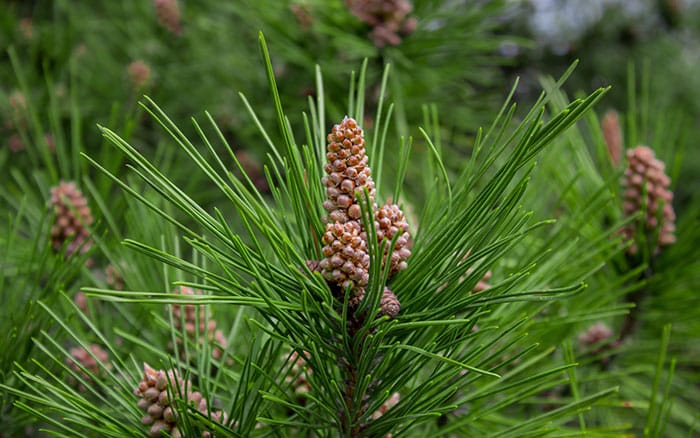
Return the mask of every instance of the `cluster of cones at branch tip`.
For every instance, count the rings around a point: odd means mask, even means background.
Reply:
[[[672,205],[673,193],[669,188],[671,180],[665,173],[665,164],[657,158],[650,147],[642,145],[624,151],[622,131],[618,113],[612,110],[606,113],[601,121],[601,129],[610,160],[616,169],[622,164],[623,154],[626,159],[625,168],[621,182],[622,196],[622,212],[625,218],[638,214],[641,216],[617,231],[629,245],[626,249],[626,255],[633,257],[639,253],[638,234],[643,234],[651,249],[653,255],[658,255],[662,248],[675,243],[675,213]],[[579,344],[584,348],[594,347],[592,351],[595,355],[607,349],[619,346],[625,336],[624,330],[616,340],[610,341],[615,333],[604,322],[597,322],[578,336]]]
[[[622,207],[624,216],[629,217],[639,213],[641,217],[630,223],[619,231],[624,237],[625,241],[632,241],[626,252],[631,255],[637,254],[639,250],[637,239],[640,232],[650,242],[654,254],[658,254],[662,248],[675,243],[675,213],[672,205],[673,193],[669,188],[672,180],[665,174],[665,164],[656,158],[653,149],[644,145],[639,145],[634,148],[626,150],[625,154],[627,161],[621,184],[623,191],[623,202]],[[616,168],[621,164],[623,153],[623,138],[618,114],[614,111],[608,111],[601,121],[601,128],[612,163]]]
[[[323,219],[327,227],[322,238],[324,257],[317,265],[311,261],[310,266],[320,271],[331,287],[337,299],[342,303],[347,290],[350,294],[348,301],[351,309],[355,309],[365,297],[365,290],[369,280],[370,258],[368,248],[367,224],[362,219],[361,202],[366,202],[374,213],[372,226],[376,233],[378,242],[394,242],[390,257],[388,243],[384,247],[382,267],[389,263],[389,278],[407,267],[407,259],[411,255],[409,227],[404,214],[398,205],[389,202],[378,208],[375,201],[375,187],[372,179],[362,130],[355,120],[346,116],[341,123],[334,126],[327,137],[327,162],[324,168],[326,174],[322,181],[326,188],[327,199],[322,205],[328,213]],[[397,316],[400,310],[399,300],[389,288],[385,286],[380,304],[380,314],[393,318]]]
[[[388,268],[389,279],[407,267],[411,244],[408,223],[401,208],[390,201],[378,207],[362,129],[355,120],[346,116],[328,135],[324,183],[327,199],[322,205],[328,213],[322,218],[326,228],[322,238],[322,261],[307,261],[307,268],[321,273],[341,306],[348,293],[349,318],[359,325],[366,317],[385,316],[390,319],[398,317],[401,306],[398,298],[389,287],[384,287],[376,316],[370,308],[363,315],[355,314],[364,298],[369,281],[370,261],[366,218],[370,219],[382,252],[382,268]],[[640,220],[632,222],[620,231],[626,240],[633,240],[626,252],[633,256],[639,249],[635,240],[640,230],[653,242],[655,252],[675,241],[675,217],[672,205],[673,195],[669,189],[670,179],[664,172],[664,165],[647,146],[638,146],[626,151],[627,164],[621,184],[623,192],[623,215],[628,216],[641,212]],[[170,404],[174,397],[186,401],[213,421],[222,421],[226,417],[222,412],[209,410],[206,400],[173,370],[157,371],[144,364],[144,376],[135,392],[141,399],[137,404],[145,413],[141,421],[150,428],[151,436],[158,436],[162,430],[178,437],[177,415]],[[50,201],[56,220],[51,229],[51,246],[68,257],[88,251],[92,244],[89,227],[93,220],[87,200],[74,182],[61,182],[58,186],[52,187]],[[221,360],[226,349],[226,339],[204,306],[199,308],[194,304],[176,304],[171,307],[174,328],[183,332],[183,338],[191,342],[210,343],[212,358]],[[94,344],[89,346],[89,351],[82,347],[73,347],[66,362],[77,378],[72,377],[70,381],[82,391],[102,369],[109,369],[108,354],[100,347]],[[310,389],[308,378],[312,372],[304,358],[295,352],[288,359],[289,369],[287,383],[300,400]],[[602,128],[611,159],[616,166],[620,165],[623,156],[620,129],[615,115],[608,115],[603,119]],[[597,323],[579,337],[581,345],[595,345],[609,338],[612,333],[603,323]],[[399,401],[399,393],[394,393],[372,417],[376,418]],[[178,287],[173,292],[185,295],[197,295],[203,292],[187,287]],[[488,288],[489,271],[472,292],[477,292]],[[373,217],[364,218],[361,203],[370,207]],[[204,431],[201,436],[209,436],[210,432]]]

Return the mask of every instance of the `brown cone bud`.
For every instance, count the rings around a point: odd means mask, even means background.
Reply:
[[[87,200],[73,182],[61,182],[59,185],[51,188],[51,202],[56,216],[54,224],[51,229],[51,238],[53,250],[60,251],[67,242],[65,250],[67,256],[71,256],[77,251],[84,253],[91,247],[92,243],[88,226],[92,224],[93,220]]]
[[[380,302],[380,315],[387,316],[391,319],[395,318],[399,314],[400,310],[400,303],[398,299],[394,293],[387,287],[385,287]]]
[[[672,205],[673,194],[668,188],[670,184],[670,179],[664,172],[664,163],[654,157],[653,151],[648,146],[639,146],[627,151],[628,166],[624,174],[622,185],[624,191],[623,198],[623,208],[625,216],[630,216],[643,209],[643,215],[641,219],[630,224],[621,230],[626,239],[634,239],[637,233],[638,227],[642,228],[650,239],[653,235],[658,230],[658,240],[654,245],[655,254],[663,247],[675,243],[675,213]],[[629,253],[634,254],[639,250],[635,242],[628,249]],[[658,218],[660,214],[660,224]]]

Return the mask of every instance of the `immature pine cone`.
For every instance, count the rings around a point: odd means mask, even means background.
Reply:
[[[57,251],[61,250],[66,242],[68,242],[65,250],[67,256],[71,256],[77,251],[84,253],[91,247],[92,243],[88,227],[93,221],[90,209],[87,204],[87,200],[73,182],[61,182],[59,185],[51,188],[51,200],[56,216],[55,222],[51,229],[51,239],[53,248]]]
[[[620,125],[618,113],[612,109],[605,114],[601,122],[601,128],[611,160],[616,167],[621,163],[623,146],[622,133]]]
[[[100,363],[104,364],[107,368],[112,368],[108,361],[109,360],[108,353],[96,344],[92,344],[89,349],[95,357],[92,356],[87,350],[80,346],[74,347],[69,350],[71,357],[65,359],[66,364],[84,380],[88,383],[92,382],[92,376],[97,376],[100,372]],[[71,384],[78,385],[78,389],[82,392],[86,391],[86,387],[81,383],[79,383],[71,376],[69,380]],[[89,374],[81,369],[81,365],[90,373]]]
[[[384,238],[389,242],[393,239],[395,235],[400,234],[396,241],[391,257],[390,264],[390,276],[406,268],[407,264],[406,260],[412,254],[408,247],[410,240],[409,227],[402,210],[395,204],[387,203],[377,210],[375,214],[375,225],[377,234],[377,238],[380,243]]]
[[[670,179],[664,172],[664,163],[656,159],[652,150],[646,146],[640,146],[627,151],[628,167],[625,171],[622,183],[624,190],[623,210],[626,216],[631,216],[645,207],[643,218],[630,224],[621,231],[627,239],[634,239],[637,232],[636,226],[642,225],[650,238],[654,230],[658,229],[658,241],[655,246],[655,252],[659,251],[661,247],[675,243],[675,214],[672,204],[673,194],[668,188],[670,184]],[[628,252],[634,254],[639,250],[636,243],[628,247]],[[661,222],[656,218],[663,203],[663,209],[660,213]],[[646,199],[642,198],[646,189]]]
[[[323,253],[325,257],[319,264],[322,274],[328,281],[336,284],[341,287],[343,292],[349,287],[353,289],[353,295],[350,300],[351,305],[357,304],[364,296],[364,288],[367,284],[369,277],[369,257],[366,242],[361,236],[362,230],[360,222],[353,220],[343,223],[336,222],[332,224],[327,224],[325,233],[322,240],[324,244]]]
[[[154,4],[159,22],[172,33],[176,35],[180,35],[182,31],[180,9],[177,0],[154,0]]]
[[[216,321],[211,317],[211,313],[207,316],[207,306],[201,305],[197,317],[197,305],[193,304],[173,304],[172,308],[173,324],[177,330],[183,330],[183,308],[184,310],[184,329],[189,339],[194,341],[198,332],[200,344],[205,340],[214,342],[212,352],[212,356],[216,359],[220,359],[227,345],[226,339],[221,330],[216,329]],[[183,295],[201,295],[203,291],[193,289],[189,287],[181,286],[172,291]],[[206,317],[209,316],[208,322]]]
[[[322,182],[326,187],[327,201],[322,205],[329,213],[326,221],[330,223],[336,222],[344,223],[350,220],[361,220],[361,210],[358,200],[358,193],[362,193],[363,188],[367,188],[370,199],[370,205],[374,206],[375,187],[367,164],[368,158],[365,151],[365,143],[362,130],[355,120],[346,116],[340,124],[335,125],[327,137],[327,163],[324,168],[327,176],[323,177]]]
[[[380,314],[384,316],[388,316],[391,320],[396,317],[400,311],[400,303],[398,299],[394,293],[387,287],[385,287],[380,301]]]
[[[174,369],[167,372],[160,370],[156,371],[144,362],[144,376],[133,393],[141,398],[136,405],[146,413],[141,420],[143,425],[151,426],[150,437],[161,437],[161,431],[167,432],[174,438],[182,438],[182,432],[178,429],[176,412],[171,403],[171,397],[184,399],[195,409],[207,416],[209,411],[207,402],[198,391],[190,391],[191,383],[182,379]],[[211,411],[211,417],[215,422],[226,422],[226,415],[220,411]],[[204,431],[201,436],[205,438],[212,437],[210,432]],[[168,394],[168,385],[170,385],[170,394]]]

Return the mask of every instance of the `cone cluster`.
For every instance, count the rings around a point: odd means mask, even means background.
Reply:
[[[205,341],[214,342],[212,350],[212,355],[216,360],[221,358],[227,346],[226,338],[221,330],[216,328],[216,322],[207,311],[205,306],[199,305],[199,310],[197,305],[193,304],[173,304],[172,309],[173,325],[178,330],[184,330],[187,337],[194,342],[198,332],[200,344]],[[185,295],[201,295],[203,291],[181,286],[172,292]]]
[[[70,358],[66,358],[65,363],[86,382],[92,383],[92,376],[97,376],[100,372],[100,365],[110,368],[108,353],[97,344],[92,344],[89,346],[90,352],[81,346],[74,347],[69,350]],[[83,392],[87,390],[85,386],[71,377],[69,380],[71,384],[78,386],[79,391]]]
[[[205,415],[209,414],[208,403],[198,391],[191,391],[191,383],[181,378],[175,370],[170,370],[166,372],[162,370],[156,370],[144,363],[144,376],[133,393],[141,398],[136,405],[145,413],[141,420],[142,424],[150,427],[149,433],[153,438],[162,436],[161,432],[166,432],[174,438],[180,438],[184,435],[178,427],[177,413],[172,403],[173,398],[184,399],[192,407]],[[220,411],[211,411],[212,420],[218,422],[225,422],[225,414]],[[211,436],[210,432],[204,431],[201,436],[207,438]]]
[[[54,224],[51,228],[51,237],[52,247],[59,252],[67,242],[65,250],[68,257],[77,252],[84,253],[91,247],[92,243],[88,226],[94,221],[87,200],[73,182],[61,182],[58,186],[52,187],[50,191],[50,200],[56,216]]]
[[[626,226],[622,231],[626,239],[635,239],[639,226],[651,238],[658,230],[658,240],[654,243],[656,251],[675,242],[675,213],[672,205],[673,194],[669,189],[671,180],[664,172],[665,164],[654,157],[653,151],[648,146],[639,146],[627,151],[628,166],[624,173],[622,184],[624,190],[623,199],[623,209],[625,216],[630,216],[642,210],[643,214],[641,219]],[[636,254],[639,248],[635,242],[628,249],[629,254]]]
[[[402,39],[400,35],[409,35],[414,31],[417,25],[416,19],[408,16],[412,11],[414,7],[406,0],[344,0],[351,13],[374,29],[369,34],[376,47],[380,48],[389,45],[399,45]]]
[[[154,5],[159,23],[175,35],[181,35],[182,30],[180,9],[177,0],[154,0]]]
[[[388,248],[382,263],[390,263],[390,276],[407,267],[406,261],[410,254],[410,235],[408,231],[408,224],[402,211],[396,204],[387,203],[378,209],[375,200],[375,187],[368,162],[363,131],[355,120],[346,116],[341,123],[334,126],[327,137],[327,163],[324,168],[326,174],[322,181],[326,188],[327,199],[322,205],[328,213],[323,219],[326,223],[326,230],[322,238],[324,259],[320,261],[318,267],[326,280],[330,283],[341,288],[337,299],[342,300],[346,289],[351,289],[350,304],[355,306],[364,298],[364,291],[369,279],[369,258],[366,229],[363,223],[360,202],[364,202],[365,190],[368,196],[368,202],[374,212],[373,225],[379,241],[383,239],[390,241],[397,235],[391,258],[387,258]],[[392,292],[390,301],[387,297],[387,314],[396,316],[399,306],[397,297]]]

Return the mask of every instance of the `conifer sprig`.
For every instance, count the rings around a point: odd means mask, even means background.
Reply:
[[[199,379],[200,386],[223,401],[228,422],[218,427],[184,404],[177,408],[187,427],[215,427],[223,434],[313,430],[322,436],[382,436],[390,432],[436,430],[435,418],[443,416],[452,421],[446,430],[515,434],[525,428],[537,434],[563,422],[615,390],[609,388],[537,417],[520,427],[504,420],[504,411],[541,390],[566,382],[569,363],[545,366],[550,350],[540,353],[524,332],[532,316],[554,302],[582,291],[582,277],[563,283],[528,279],[535,266],[532,260],[503,265],[510,276],[495,277],[490,288],[472,294],[475,285],[516,247],[536,238],[534,232],[550,222],[533,220],[533,214],[519,207],[527,191],[535,157],[581,117],[606,91],[598,90],[545,120],[544,96],[517,127],[511,122],[516,110],[507,103],[487,134],[479,138],[478,149],[483,151],[452,180],[443,163],[439,147],[424,130],[423,138],[432,150],[433,166],[425,166],[426,179],[437,183],[430,194],[429,210],[420,215],[417,237],[406,267],[392,276],[391,252],[397,251],[401,233],[381,237],[374,226],[378,209],[367,186],[357,194],[369,258],[365,297],[352,304],[349,294],[334,293],[333,285],[309,267],[308,260],[318,260],[322,250],[322,161],[320,146],[324,103],[317,100],[306,126],[307,145],[298,146],[282,107],[263,36],[260,40],[284,148],[278,148],[244,97],[243,103],[271,149],[270,165],[266,170],[273,200],[264,199],[247,177],[237,178],[230,170],[241,165],[215,125],[204,127],[193,121],[199,140],[190,139],[148,98],[143,106],[193,163],[233,206],[236,221],[219,208],[208,211],[128,142],[107,128],[100,128],[105,138],[127,157],[131,172],[174,208],[165,208],[141,194],[133,180],[124,180],[88,157],[94,166],[159,217],[175,226],[200,262],[188,261],[176,251],[135,240],[125,240],[126,246],[187,274],[197,281],[174,283],[211,291],[211,295],[187,296],[159,291],[113,291],[85,287],[86,294],[117,302],[138,302],[146,304],[241,306],[251,309],[250,330],[256,334],[245,353],[233,352],[234,368],[222,370],[214,385],[205,366],[192,367],[180,359],[173,362]],[[306,358],[309,389],[302,402],[286,390],[282,353],[283,346]],[[33,398],[79,418],[97,420],[74,407],[85,403],[84,398],[55,392],[39,396],[41,385],[61,386],[59,376],[33,385]],[[376,317],[388,286],[402,306],[398,314]],[[387,163],[386,127],[376,136],[369,155]],[[358,92],[349,114],[362,115],[363,72],[353,87]],[[123,337],[165,360],[168,356],[122,330]],[[135,358],[119,368],[135,382],[141,371]],[[395,393],[401,394],[398,403],[378,416],[374,413]],[[120,379],[113,370],[100,383],[105,390]],[[127,424],[136,425],[143,414],[133,404]],[[209,364],[210,350],[205,347],[192,358]],[[118,416],[97,422],[104,426],[122,421]],[[552,262],[561,270],[566,258],[553,258]],[[552,255],[566,247],[555,240]],[[452,412],[468,406],[467,416]],[[399,200],[401,187],[390,188]],[[113,391],[109,393],[126,403],[127,399]],[[408,147],[400,160],[409,161]],[[525,306],[529,301],[538,303],[535,308]],[[60,396],[65,408],[53,401]],[[215,143],[206,132],[214,131]],[[384,123],[390,124],[390,110]]]

